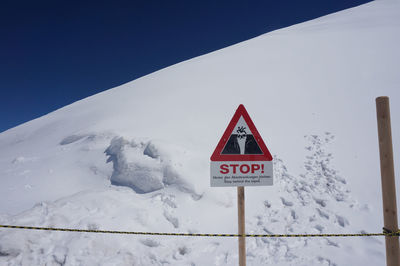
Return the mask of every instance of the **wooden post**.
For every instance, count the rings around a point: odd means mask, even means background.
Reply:
[[[398,224],[396,200],[395,180],[394,173],[393,152],[392,143],[389,98],[387,97],[378,97],[376,100],[377,115],[378,131],[379,142],[380,160],[382,191],[383,206],[384,226],[385,228],[394,232],[398,230]],[[399,236],[385,236],[386,248],[386,258],[387,266],[400,266]]]
[[[245,235],[245,200],[244,187],[237,187],[238,207],[238,234],[241,235]],[[239,266],[246,266],[246,240],[245,236],[240,236],[239,239]]]

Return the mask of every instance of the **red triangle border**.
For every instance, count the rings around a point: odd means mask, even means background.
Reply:
[[[273,158],[260,135],[254,124],[246,110],[243,104],[240,104],[231,120],[222,137],[217,145],[211,157],[211,161],[272,161]],[[232,154],[221,154],[233,130],[242,115],[247,124],[260,148],[263,154],[246,154],[242,155]]]

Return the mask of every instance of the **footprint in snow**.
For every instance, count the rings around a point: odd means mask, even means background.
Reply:
[[[293,202],[289,201],[282,197],[281,198],[282,204],[286,206],[290,207],[294,205]]]

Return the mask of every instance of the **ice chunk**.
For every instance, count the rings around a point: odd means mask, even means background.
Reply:
[[[131,187],[133,189],[138,193],[146,193],[161,189],[164,187],[163,181],[163,167],[158,159],[148,156],[144,156],[142,148],[143,148],[143,144],[131,143],[120,137],[112,140],[110,145],[105,152],[109,157],[108,161],[112,161],[114,170],[111,179],[112,184]]]

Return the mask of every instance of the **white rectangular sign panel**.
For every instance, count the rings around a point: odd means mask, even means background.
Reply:
[[[211,161],[210,169],[210,173],[211,179],[210,181],[211,187],[221,187],[244,186],[269,186],[273,185],[273,165],[272,161]]]

